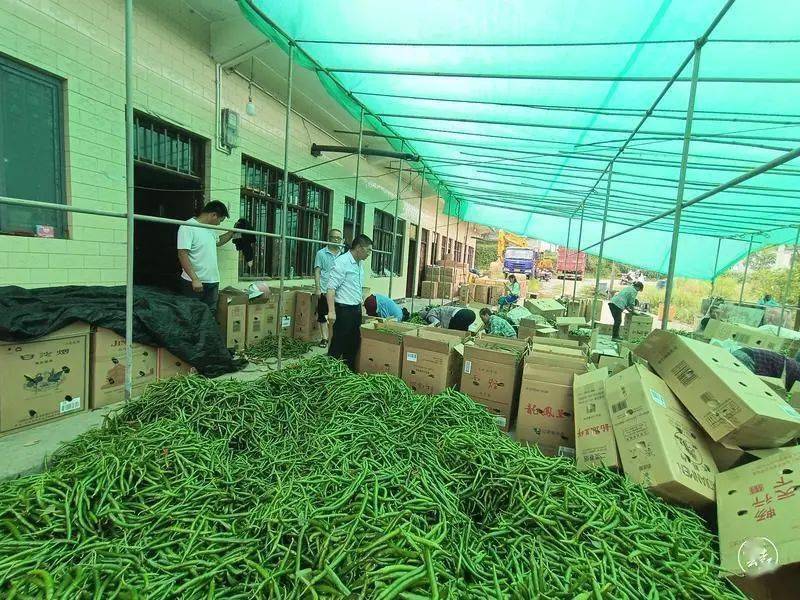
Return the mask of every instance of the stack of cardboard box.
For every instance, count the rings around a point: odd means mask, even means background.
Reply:
[[[437,394],[449,387],[457,387],[460,379],[463,357],[465,335],[461,332],[439,329],[421,328],[403,333],[402,348],[403,355],[402,378],[416,392],[422,394]]]
[[[462,263],[456,263],[452,261],[439,261],[446,264],[425,267],[424,280],[422,284],[422,297],[429,299],[439,298],[442,299],[453,299],[456,295],[460,293],[460,287],[467,281],[467,272]]]
[[[294,297],[294,305],[292,329],[292,337],[303,341],[314,342],[321,340],[321,330],[318,322],[316,313],[319,296],[312,290],[306,289],[296,290]]]
[[[489,286],[484,283],[476,283],[475,285],[473,301],[477,303],[484,304],[489,304]]]
[[[577,316],[575,317],[560,317],[556,318],[556,327],[558,330],[558,337],[565,339],[574,339],[570,332],[578,328],[584,328],[588,326],[588,324],[583,316]]]
[[[631,313],[625,313],[624,323],[621,332],[622,337],[629,340],[634,340],[646,338],[653,329],[653,325],[654,319],[652,315],[640,313],[635,314]]]
[[[607,399],[622,465],[627,476],[659,495],[676,502],[700,508],[713,504],[715,498],[715,479],[717,468],[710,450],[710,440],[695,422],[664,381],[641,365],[635,365],[607,379],[606,386]]]
[[[531,350],[525,361],[520,392],[516,434],[520,441],[537,444],[542,452],[549,455],[573,455],[575,430],[573,411],[573,380],[575,375],[586,372],[586,357],[579,348],[551,344],[551,340],[540,340],[536,337]]]
[[[463,368],[461,376],[461,391],[485,407],[495,418],[500,428],[505,431],[509,430],[516,415],[522,367],[522,361],[526,355],[529,347],[527,342],[519,340],[492,338],[487,337],[478,339],[465,345],[464,352]]]

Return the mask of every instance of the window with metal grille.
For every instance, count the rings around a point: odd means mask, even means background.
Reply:
[[[474,251],[475,251],[474,247],[467,247],[467,258],[466,262],[470,267],[474,267]]]
[[[135,138],[134,143],[134,159],[138,162],[162,168],[194,177],[200,177],[203,162],[204,144],[202,140],[171,125],[156,120],[146,115],[137,113],[134,117]]]
[[[350,245],[354,237],[363,232],[364,210],[365,206],[363,202],[357,202],[354,198],[345,197],[345,213],[343,227],[343,236],[346,244]]]
[[[57,78],[0,55],[0,195],[55,204],[66,204],[63,127],[63,81]],[[0,205],[0,233],[62,238],[68,236],[66,213],[56,210],[6,205]]]
[[[434,233],[434,241],[432,250],[431,255],[431,264],[433,264],[439,259],[439,255],[441,240],[441,234],[437,233]]]
[[[375,209],[374,215],[373,238],[373,249],[378,250],[372,254],[372,271],[379,276],[389,276],[389,270],[392,263],[391,256],[394,234],[394,218],[391,214]],[[397,234],[394,254],[393,269],[394,274],[399,276],[401,272],[402,252],[404,242],[406,223],[403,219],[397,219]]]
[[[454,260],[458,262],[462,262],[462,250],[463,244],[459,242],[455,242],[454,256]]]
[[[243,157],[241,175],[240,217],[248,220],[254,230],[279,234],[282,211],[283,171],[253,158]],[[288,208],[285,235],[320,240],[326,239],[329,224],[330,190],[289,174]],[[253,265],[240,264],[240,279],[251,279],[279,277],[280,252],[279,239],[257,236]],[[285,277],[312,277],[315,253],[322,247],[321,243],[287,239]]]

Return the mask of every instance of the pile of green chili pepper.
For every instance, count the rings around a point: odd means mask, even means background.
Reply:
[[[270,359],[277,358],[278,339],[276,335],[268,334],[255,343],[244,350],[243,355],[249,361],[255,363],[263,362]],[[312,344],[302,340],[284,336],[282,343],[282,358],[297,358],[302,356],[310,351]]]
[[[60,448],[42,473],[0,483],[0,596],[4,598],[134,599],[368,598],[377,600],[439,598],[545,598],[549,599],[744,598],[718,575],[714,536],[692,511],[666,504],[623,477],[606,470],[578,472],[570,459],[545,457],[534,447],[521,446],[498,430],[491,416],[466,396],[451,390],[435,396],[415,395],[403,381],[388,375],[353,375],[338,361],[318,356],[251,382],[180,377],[154,383],[102,425]]]
[[[411,324],[423,325],[427,325],[429,323],[421,316],[420,312],[415,312],[410,314],[410,318],[407,322]]]

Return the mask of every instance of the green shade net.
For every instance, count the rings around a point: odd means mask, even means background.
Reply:
[[[382,2],[370,0],[238,0],[247,18],[274,42],[288,49],[287,36],[297,44],[297,63],[316,72],[327,91],[357,118],[362,104],[369,112],[365,125],[386,137],[396,149],[412,150],[423,158],[427,181],[442,192],[449,215],[557,244],[598,253],[606,194],[606,168],[701,36],[726,4],[722,1],[561,0],[488,2],[476,0]],[[722,18],[702,50],[684,200],[689,200],[800,146],[800,9],[800,2],[738,0]],[[800,166],[790,162],[683,210],[676,267],[677,276],[710,279],[742,259],[751,250],[793,241],[800,218]],[[692,64],[688,64],[614,164],[608,204],[606,237],[675,207]],[[605,257],[653,271],[667,272],[673,224],[671,215],[610,240],[604,246]]]

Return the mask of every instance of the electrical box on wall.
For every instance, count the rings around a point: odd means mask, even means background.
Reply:
[[[238,113],[230,109],[222,109],[222,138],[221,143],[228,148],[233,148],[238,146],[239,138],[239,126],[240,118]]]

